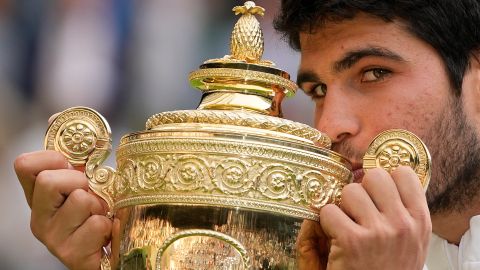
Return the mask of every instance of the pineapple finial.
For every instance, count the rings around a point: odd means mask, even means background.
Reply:
[[[265,9],[257,5],[252,1],[246,1],[243,6],[237,6],[232,9],[236,15],[242,14],[242,15],[235,25],[231,37],[231,44],[230,48],[231,54],[231,58],[245,61],[249,63],[260,63],[264,49],[264,44],[263,35],[260,24],[254,15],[259,14],[257,15],[264,16]]]

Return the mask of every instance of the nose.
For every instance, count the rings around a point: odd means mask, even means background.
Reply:
[[[355,100],[351,96],[349,97],[346,90],[329,88],[322,102],[317,102],[315,110],[315,127],[328,135],[334,144],[339,143],[348,138],[357,135],[360,129],[360,125],[358,117],[359,104],[355,104]]]

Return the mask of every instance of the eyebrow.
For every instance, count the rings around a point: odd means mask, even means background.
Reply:
[[[350,68],[362,59],[366,57],[380,57],[389,59],[394,61],[401,62],[406,62],[406,60],[399,55],[388,49],[379,47],[368,47],[363,49],[355,50],[351,51],[345,54],[343,58],[337,61],[333,65],[333,70],[335,73],[339,73]],[[312,70],[307,70],[303,71],[299,71],[297,78],[297,84],[300,88],[303,83],[310,82],[322,82],[321,78]]]
[[[297,76],[297,84],[301,89],[302,84],[308,82],[320,82],[322,81],[318,75],[314,72],[310,70],[305,70],[307,71],[300,71]]]
[[[362,59],[366,57],[378,57],[387,58],[399,62],[406,62],[406,60],[399,55],[390,50],[385,48],[375,47],[369,47],[367,48],[361,49],[348,52],[342,59],[334,63],[333,67],[334,73],[339,73],[345,70],[350,68]]]

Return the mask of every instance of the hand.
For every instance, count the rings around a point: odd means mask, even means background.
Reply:
[[[112,222],[105,216],[107,209],[105,202],[89,191],[88,180],[83,172],[74,170],[63,155],[54,151],[40,151],[21,155],[14,162],[15,171],[22,186],[28,203],[32,210],[31,217],[31,229],[36,238],[46,245],[50,252],[56,256],[70,269],[100,269],[101,248],[110,242]]]
[[[304,221],[297,242],[297,247],[299,254],[299,269],[326,269],[330,270],[345,269],[390,269],[422,269],[425,261],[431,232],[431,221],[425,195],[418,178],[410,167],[400,167],[390,175],[382,169],[372,169],[366,173],[361,184],[354,183],[348,185],[343,189],[341,207],[334,205],[327,205],[320,210],[320,224],[310,221]]]

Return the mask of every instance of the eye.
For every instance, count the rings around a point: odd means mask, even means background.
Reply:
[[[361,82],[375,82],[382,81],[386,77],[391,74],[391,71],[381,68],[374,68],[366,71],[362,74]]]
[[[325,97],[327,91],[327,87],[325,84],[321,83],[314,86],[311,91],[308,91],[307,94],[314,100],[321,99]]]

